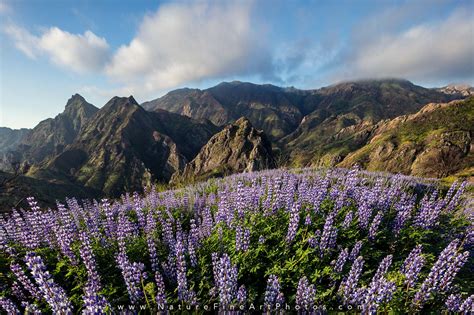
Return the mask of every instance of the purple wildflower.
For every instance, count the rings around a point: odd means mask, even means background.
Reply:
[[[28,252],[25,257],[26,263],[47,303],[51,306],[52,311],[55,313],[72,314],[72,306],[66,295],[65,291],[61,287],[56,284],[47,270],[45,266],[41,257],[32,252]]]
[[[0,297],[0,307],[1,307],[10,315],[20,314],[20,312],[16,305],[9,299],[5,297]]]
[[[433,292],[444,292],[450,285],[457,273],[467,260],[470,252],[458,253],[459,239],[455,239],[442,251],[427,277],[422,284],[420,290],[415,295],[413,303],[416,307],[421,307]]]
[[[413,287],[424,264],[425,260],[421,253],[422,251],[422,245],[417,245],[410,253],[406,259],[401,269],[401,273],[405,275],[405,284],[409,287]]]
[[[357,285],[359,278],[361,274],[364,263],[364,260],[360,255],[354,262],[350,270],[348,275],[344,278],[340,285],[339,291],[342,293],[343,300],[345,305],[352,304],[358,300],[357,294]]]
[[[337,259],[333,264],[334,272],[338,273],[342,272],[342,270],[346,262],[349,255],[349,253],[348,248],[345,248],[345,249],[341,251]]]
[[[284,300],[283,294],[282,294],[280,285],[278,277],[275,275],[270,275],[267,282],[267,285],[264,297],[264,306],[265,310],[273,310],[278,306],[277,304],[281,305],[280,301]]]
[[[308,280],[305,276],[299,280],[296,296],[296,304],[299,308],[304,310],[307,311],[311,311],[314,305],[314,300],[316,295],[316,291],[314,285],[310,285]]]

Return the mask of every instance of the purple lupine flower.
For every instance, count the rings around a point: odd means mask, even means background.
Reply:
[[[353,261],[358,257],[363,244],[362,241],[357,241],[350,253],[348,259],[349,261]]]
[[[73,241],[74,241],[73,236],[68,230],[65,226],[60,226],[59,228],[55,230],[56,234],[56,237],[60,246],[60,250],[62,254],[70,260],[73,265],[77,265],[77,258],[71,248]]]
[[[438,192],[436,189],[431,195],[429,199],[427,195],[421,200],[421,205],[414,219],[414,225],[426,229],[428,229],[437,224],[438,217],[441,211],[445,206],[445,201],[442,199],[438,199]]]
[[[383,214],[380,210],[374,218],[369,228],[369,233],[368,237],[370,240],[374,240],[378,230],[380,224],[382,219]]]
[[[295,238],[299,223],[300,217],[300,211],[301,205],[299,202],[295,202],[291,208],[290,212],[290,216],[287,234],[286,239],[287,243],[292,243],[294,239]]]
[[[372,314],[376,312],[380,304],[389,301],[391,298],[393,293],[396,289],[395,283],[387,280],[385,276],[392,262],[393,255],[389,255],[383,259],[379,266],[368,287],[365,291],[365,295],[362,299],[362,312]]]
[[[35,299],[40,300],[42,299],[42,296],[39,290],[31,281],[27,276],[19,264],[13,263],[10,266],[10,268],[13,273],[17,277],[18,281],[22,284],[23,288],[27,290]]]
[[[41,257],[37,255],[33,252],[28,252],[25,257],[26,263],[34,278],[38,286],[40,291],[48,304],[50,305],[53,312],[56,313],[68,314],[72,314],[72,306],[66,295],[65,291],[61,287],[56,284],[47,270],[45,266]]]
[[[321,235],[320,230],[317,230],[314,236],[309,237],[307,241],[309,246],[312,248],[317,248],[319,247],[320,233]]]
[[[236,251],[244,251],[244,252],[248,250],[250,239],[250,230],[248,229],[243,229],[240,225],[236,227]]]
[[[323,256],[326,251],[332,248],[335,244],[337,234],[337,230],[334,225],[335,213],[336,212],[333,212],[329,214],[328,215],[325,222],[319,243],[319,248],[321,257]]]
[[[24,308],[26,314],[30,315],[31,314],[36,315],[40,315],[41,313],[40,309],[39,308],[36,304],[27,302],[26,301],[22,301],[21,304]]]
[[[340,285],[339,291],[342,293],[343,300],[345,305],[352,304],[358,300],[356,295],[357,291],[357,285],[359,278],[361,274],[364,263],[364,259],[360,255],[354,262],[350,270],[348,275],[344,278]]]
[[[265,310],[272,310],[276,308],[277,304],[281,305],[282,304],[278,302],[284,301],[284,298],[281,289],[278,277],[275,275],[270,275],[267,282],[267,285],[264,297],[264,306]]]
[[[106,218],[106,225],[107,223],[106,233],[107,237],[112,238],[115,234],[116,227],[114,215],[115,217],[115,215],[114,211],[108,199],[102,199],[101,202],[101,208],[102,208]]]
[[[166,295],[165,290],[165,286],[162,275],[158,272],[155,272],[155,280],[157,287],[156,291],[157,291],[156,297],[155,299],[158,306],[159,310],[165,306],[167,305]]]
[[[0,297],[0,307],[1,307],[6,311],[8,315],[13,315],[20,314],[20,312],[16,305],[9,299],[5,297]]]
[[[349,253],[348,248],[346,248],[340,252],[336,261],[334,261],[333,268],[334,272],[338,273],[342,272],[344,266],[346,262],[348,257],[349,257]]]
[[[245,306],[247,301],[247,291],[244,285],[241,285],[238,290],[237,292],[236,299],[239,306]]]
[[[415,295],[413,301],[414,307],[422,307],[425,302],[429,297],[431,293],[438,292],[444,292],[450,285],[457,273],[467,260],[470,252],[458,253],[459,239],[455,239],[442,251],[427,277],[422,284],[420,290]]]
[[[312,309],[314,305],[314,300],[316,295],[316,291],[315,288],[313,284],[310,285],[308,280],[305,275],[299,281],[296,296],[296,305],[301,309],[308,311],[312,311]]]
[[[347,229],[349,227],[353,220],[353,211],[349,211],[346,215],[342,224],[342,228],[344,229]]]
[[[424,264],[425,260],[421,253],[422,253],[422,245],[417,245],[410,253],[406,259],[401,269],[401,273],[405,276],[405,284],[409,287],[413,287]]]
[[[233,301],[237,294],[237,281],[238,271],[236,266],[232,264],[230,258],[227,254],[223,254],[221,258],[217,258],[216,253],[214,253],[213,258],[213,269],[215,273],[215,279],[216,287],[218,291],[219,295],[219,299],[221,308],[226,309]]]
[[[462,182],[458,189],[456,193],[452,198],[446,208],[447,211],[450,212],[454,210],[459,204],[463,193],[467,185],[467,182],[465,181],[463,182]]]
[[[397,213],[394,222],[393,230],[396,236],[399,234],[401,230],[406,224],[411,217],[412,211],[415,205],[415,200],[416,200],[415,196],[409,197],[404,193],[398,202],[395,207]]]
[[[154,232],[156,229],[156,222],[153,216],[153,215],[152,211],[149,211],[146,217],[145,230],[147,245],[148,250],[150,258],[151,266],[151,268],[153,272],[157,272],[158,268],[158,257],[157,255],[155,241],[154,236]]]
[[[138,225],[140,229],[144,229],[146,225],[146,218],[143,211],[143,200],[142,200],[137,192],[134,192],[133,194],[134,206],[135,213],[137,214],[138,224]]]
[[[472,314],[474,311],[474,295],[471,295],[465,299],[459,307],[459,311],[462,313],[467,314]]]
[[[25,295],[23,290],[19,283],[16,281],[14,281],[11,287],[11,288],[13,295],[21,301],[24,300],[28,299],[27,298]]]
[[[179,300],[184,301],[188,301],[188,286],[186,272],[187,269],[185,259],[185,250],[183,242],[182,233],[179,231],[177,231],[176,238],[175,252],[176,260],[176,268],[178,287],[178,296]]]
[[[236,206],[238,217],[242,220],[244,217],[245,203],[246,205],[245,198],[245,194],[244,185],[242,181],[239,181],[237,185],[237,195]]]
[[[388,255],[383,259],[381,263],[380,263],[375,275],[374,276],[374,280],[376,280],[383,276],[383,275],[387,273],[389,267],[391,266],[393,257],[392,255]]]
[[[447,299],[445,303],[445,305],[448,311],[453,312],[459,312],[459,308],[462,302],[462,300],[461,295],[457,294],[451,294]]]
[[[201,227],[201,236],[202,238],[206,237],[210,235],[214,226],[213,217],[212,218],[212,213],[209,206],[205,206],[202,212],[202,223],[200,229]]]
[[[108,303],[103,296],[99,295],[99,291],[101,290],[100,277],[97,271],[95,257],[93,254],[91,245],[89,237],[86,232],[80,232],[80,239],[82,243],[80,249],[80,255],[86,267],[88,275],[88,280],[84,289],[85,293],[83,297],[85,311],[88,313],[103,313],[108,305]]]
[[[258,241],[259,244],[263,244],[265,241],[265,237],[262,235],[260,235]]]
[[[305,220],[304,225],[308,226],[312,224],[312,222],[311,217],[308,213],[305,218]]]
[[[120,251],[116,259],[118,265],[122,272],[122,275],[124,279],[130,299],[132,304],[137,304],[143,296],[143,292],[141,290],[141,282],[144,277],[145,279],[144,269],[144,265],[140,263],[135,262],[131,263],[128,259],[127,255],[122,251]]]
[[[380,278],[372,282],[367,289],[362,303],[362,313],[367,314],[376,314],[378,308],[381,303],[387,302],[391,300],[392,296],[396,289],[396,286],[394,282],[389,281],[383,277]]]

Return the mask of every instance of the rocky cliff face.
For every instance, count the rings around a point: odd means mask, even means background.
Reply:
[[[172,178],[173,182],[195,180],[202,180],[211,177],[228,175],[234,173],[255,171],[275,167],[275,161],[273,156],[270,142],[262,131],[255,129],[247,118],[242,117],[232,124],[227,126],[221,131],[212,137],[195,158],[191,162],[186,165],[183,172],[178,173]]]
[[[474,131],[474,98],[461,101],[453,101],[448,103],[428,104],[416,114],[402,116],[379,123],[374,130],[370,142],[358,150],[349,154],[338,166],[348,167],[357,162],[369,170],[381,170],[391,172],[398,172],[411,175],[430,177],[445,177],[451,175],[465,176],[470,177],[474,176],[474,143],[473,139]]]
[[[144,186],[156,181],[167,182],[175,172],[183,169],[186,162],[194,157],[198,151],[216,131],[216,127],[208,122],[198,122],[189,118],[166,112],[152,113],[146,111],[131,97],[126,98],[114,97],[85,124],[72,144],[68,145],[65,150],[50,161],[44,169],[40,170],[37,174],[54,171],[64,174],[86,187],[92,188],[110,196],[117,196],[126,191],[141,190]],[[184,132],[192,136],[186,138]]]
[[[81,128],[87,121],[91,117],[99,110],[96,107],[89,103],[79,94],[75,94],[69,99],[63,112],[54,118],[47,119],[41,122],[26,135],[17,149],[21,155],[21,159],[30,163],[38,163],[61,152],[66,146],[74,141]]]

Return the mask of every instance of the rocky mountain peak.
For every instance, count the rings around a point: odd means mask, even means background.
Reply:
[[[221,131],[214,135],[191,162],[187,164],[183,172],[174,175],[172,181],[177,182],[184,180],[197,179],[205,179],[210,177],[221,176],[241,172],[250,172],[270,168],[274,168],[276,165],[272,151],[271,143],[263,132],[255,129],[247,118],[241,117],[232,124],[228,125]]]

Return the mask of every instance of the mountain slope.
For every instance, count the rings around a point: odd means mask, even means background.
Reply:
[[[416,112],[429,102],[443,102],[451,99],[451,96],[415,85],[405,80],[389,79],[391,80],[373,80],[350,82],[338,84],[315,91],[311,97],[316,100],[307,103],[315,103],[314,110],[303,118],[297,129],[287,136],[280,140],[279,145],[286,154],[290,165],[297,166],[306,166],[333,165],[340,161],[350,152],[359,148],[367,142],[374,127],[381,120]]]
[[[30,131],[30,129],[12,129],[4,127],[0,127],[0,170],[11,171],[14,163],[21,162],[16,156],[19,155],[11,152],[16,151],[22,140]]]
[[[247,118],[242,117],[232,124],[227,126],[221,131],[212,137],[207,144],[203,146],[198,155],[189,163],[185,167],[183,172],[175,174],[172,180],[176,182],[180,181],[201,180],[211,177],[219,176],[223,176],[235,173],[254,171],[275,167],[275,161],[272,153],[271,144],[264,133],[255,129]]]
[[[368,144],[347,156],[339,165],[345,167],[358,163],[369,170],[382,170],[390,172],[399,172],[416,176],[435,177],[444,177],[455,174],[469,176],[474,176],[474,143],[473,139],[474,131],[474,97],[467,100],[436,104],[428,104],[415,114],[398,117],[381,123],[375,128],[373,137]]]
[[[29,133],[30,130],[25,128],[19,129],[12,129],[5,127],[0,127],[0,153],[5,152],[7,152],[16,149],[17,147],[21,142],[24,136]]]
[[[159,109],[163,109],[198,119],[205,118],[220,126],[233,122],[243,116],[247,117],[256,128],[261,129],[272,139],[278,139],[295,129],[303,116],[297,105],[303,96],[298,96],[296,102],[290,98],[296,95],[289,95],[284,89],[271,85],[259,85],[234,81],[229,83],[225,82],[206,90],[190,89],[182,89],[173,91],[158,99],[142,104],[145,109],[152,111]]]
[[[79,94],[74,94],[68,101],[63,112],[55,117],[47,119],[41,122],[26,135],[25,135],[17,149],[20,153],[21,159],[30,163],[39,163],[47,158],[59,153],[64,149],[64,147],[74,141],[81,128],[89,118],[93,116],[98,110],[96,107],[89,103]]]
[[[282,88],[271,85],[260,85],[236,81],[223,83],[205,90],[191,89],[181,89],[173,91],[160,98],[143,104],[144,108],[151,111],[162,109],[195,118],[205,118],[220,126],[230,123],[245,115],[255,127],[264,131],[273,142],[280,140],[279,147],[283,147],[285,143],[289,143],[289,152],[295,152],[291,158],[299,165],[313,164],[319,161],[321,153],[325,151],[320,142],[327,142],[342,128],[369,122],[373,124],[380,120],[415,112],[428,102],[443,102],[451,100],[455,97],[438,91],[417,86],[406,80],[387,79],[347,82],[316,90],[300,90],[293,88]],[[311,157],[315,155],[319,156],[314,162]],[[322,128],[317,127],[324,122]],[[315,150],[307,150],[312,146]],[[356,149],[361,144],[356,144]]]
[[[89,120],[83,127],[73,143],[48,163],[47,167],[41,171],[43,177],[47,173],[57,171],[70,176],[77,182],[103,192],[107,195],[118,196],[126,190],[141,190],[143,186],[156,181],[168,181],[173,173],[183,168],[188,159],[192,159],[202,145],[217,131],[216,127],[208,122],[197,122],[185,117],[166,112],[152,113],[145,111],[132,97],[124,98],[114,97]],[[194,136],[183,140],[184,132]]]

